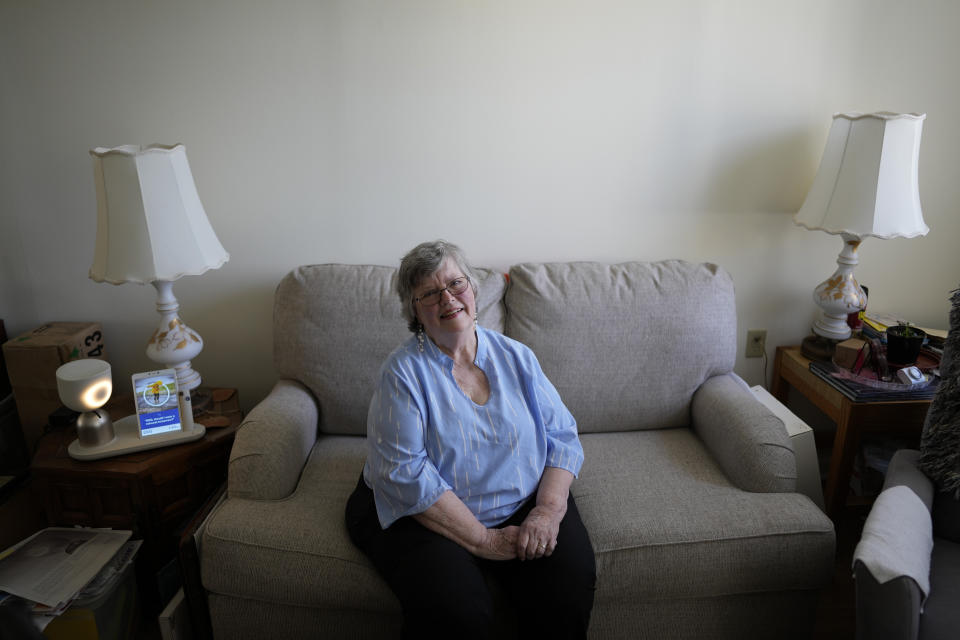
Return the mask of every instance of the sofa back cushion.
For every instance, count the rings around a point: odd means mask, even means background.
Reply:
[[[733,282],[729,275],[717,265],[673,260],[649,263],[636,262],[611,265],[584,262],[578,263],[521,264],[511,268],[507,300],[506,334],[528,345],[536,354],[543,369],[578,422],[580,433],[622,431],[690,425],[690,402],[694,392],[708,377],[732,371],[736,355],[736,314]]]
[[[298,267],[285,276],[276,290],[274,309],[274,361],[279,377],[299,380],[316,396],[320,407],[319,430],[324,434],[365,435],[367,411],[381,364],[391,351],[410,336],[394,286],[395,268],[385,266],[325,264]],[[478,316],[480,325],[503,332],[504,311],[502,301],[506,281],[502,273],[484,269],[475,269],[479,282]]]

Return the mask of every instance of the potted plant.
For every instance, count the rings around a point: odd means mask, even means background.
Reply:
[[[887,339],[887,362],[903,367],[910,366],[916,362],[926,335],[925,332],[907,323],[900,323],[895,326],[888,327],[886,331]]]

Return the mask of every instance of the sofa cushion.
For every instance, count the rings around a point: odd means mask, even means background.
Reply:
[[[291,605],[343,609],[399,612],[399,603],[364,555],[349,541],[344,520],[345,502],[356,485],[366,454],[365,438],[346,436],[320,436],[304,469],[298,488],[288,499],[273,501],[232,499],[225,501],[211,518],[204,532],[201,561],[202,581],[207,590],[218,594]]]
[[[736,355],[736,314],[733,283],[729,275],[716,265],[671,261],[608,265],[593,263],[520,264],[511,268],[506,300],[507,310],[506,334],[532,347],[544,370],[579,423],[580,433],[686,426],[690,424],[690,402],[694,392],[708,377],[732,371]]]
[[[663,600],[786,590],[816,589],[829,580],[833,570],[834,530],[832,523],[805,495],[795,493],[748,493],[733,487],[690,429],[675,429],[582,435],[586,463],[571,489],[592,541],[597,558],[597,601]]]
[[[830,578],[833,565],[833,526],[812,502],[802,494],[758,494],[742,492],[731,485],[689,429],[585,435],[582,439],[587,461],[572,490],[596,551],[598,577],[596,603],[650,601],[817,588]],[[321,435],[295,492],[287,499],[276,501],[229,500],[222,504],[203,532],[202,581],[210,592],[231,597],[345,611],[399,612],[398,602],[364,555],[350,543],[344,523],[344,506],[359,477],[365,454],[364,438]]]
[[[320,406],[320,433],[365,435],[368,406],[380,367],[387,355],[409,335],[394,288],[395,268],[382,266],[327,264],[299,267],[285,276],[276,290],[274,309],[274,362],[281,378],[292,378],[305,384],[317,398]],[[502,301],[506,281],[502,273],[485,269],[475,269],[479,281],[478,312],[480,325],[502,332],[504,315]]]

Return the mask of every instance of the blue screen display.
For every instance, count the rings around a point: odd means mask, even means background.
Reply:
[[[144,436],[157,434],[180,429],[180,417],[178,408],[139,415],[141,432]]]
[[[163,370],[148,375],[142,374],[135,374],[133,378],[140,433],[141,437],[151,436],[181,429],[181,424],[175,370]]]

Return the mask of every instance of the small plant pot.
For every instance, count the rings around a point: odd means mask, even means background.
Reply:
[[[887,327],[887,359],[889,363],[903,367],[910,366],[916,363],[926,334],[921,330],[912,327],[898,326]],[[910,335],[905,335],[908,331]]]

